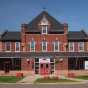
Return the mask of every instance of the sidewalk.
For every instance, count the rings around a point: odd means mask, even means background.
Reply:
[[[69,82],[57,83],[38,83],[41,84],[75,84],[88,83],[88,80],[79,79],[75,78],[70,78],[62,76],[59,78],[66,79],[75,81],[77,82]],[[29,75],[27,76],[23,79],[20,81],[16,83],[21,84],[23,83],[24,84],[33,84],[35,80],[42,77],[43,76],[37,75]]]
[[[34,83],[34,82],[36,79],[42,77],[38,75],[29,75],[25,77],[25,78],[18,82],[19,83],[32,83],[30,84]]]

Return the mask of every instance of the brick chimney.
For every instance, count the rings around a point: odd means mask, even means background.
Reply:
[[[62,24],[64,25],[64,33],[67,34],[68,34],[68,24],[66,23]]]
[[[21,30],[22,32],[26,32],[28,28],[28,24],[24,24],[26,23],[22,24],[21,25]]]

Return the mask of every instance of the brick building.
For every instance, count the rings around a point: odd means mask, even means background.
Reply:
[[[27,24],[22,24],[21,27],[21,31],[17,32],[17,31],[12,32],[10,31],[6,31],[0,35],[0,70],[3,71],[7,72],[12,71],[29,71],[34,73],[35,74],[56,74],[59,72],[68,71],[72,70],[79,71],[81,70],[86,71],[88,68],[88,37],[87,33],[83,30],[79,31],[68,31],[68,24],[65,23],[63,24],[58,21],[50,15],[45,11],[43,11],[29,23]]]

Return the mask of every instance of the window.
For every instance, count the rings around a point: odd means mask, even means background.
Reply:
[[[84,51],[84,42],[79,42],[79,51]]]
[[[70,52],[74,52],[74,43],[73,42],[69,42],[69,50]]]
[[[50,65],[46,64],[46,68],[49,68],[49,66]]]
[[[59,50],[59,43],[60,42],[56,41],[54,43],[54,52],[58,52]]]
[[[32,40],[30,44],[30,51],[33,52],[35,51],[35,41]]]
[[[41,64],[41,68],[43,68],[43,64]]]
[[[6,51],[11,51],[11,42],[6,42],[5,45]]]
[[[47,25],[42,25],[42,34],[47,34]]]
[[[13,66],[13,70],[21,70],[21,59],[19,58],[15,58],[13,59],[14,61]]]
[[[15,45],[15,51],[20,51],[20,42],[16,42]]]
[[[43,52],[47,51],[47,43],[48,42],[44,41],[42,43],[42,50]]]

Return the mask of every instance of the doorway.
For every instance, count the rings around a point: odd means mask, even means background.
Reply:
[[[5,63],[4,61],[4,69],[5,73],[9,73],[10,69],[10,61],[6,61]]]
[[[50,74],[50,63],[40,63],[40,74],[42,75],[46,75]]]

